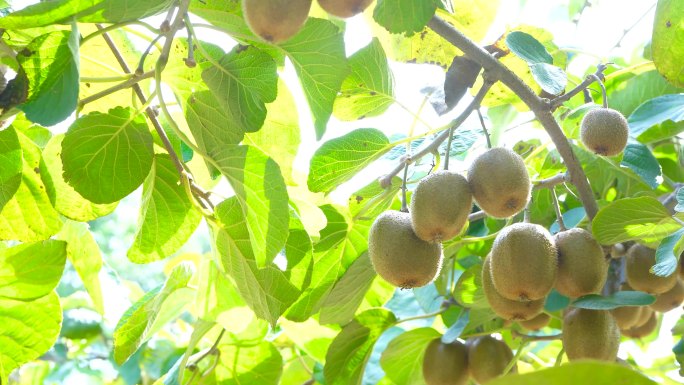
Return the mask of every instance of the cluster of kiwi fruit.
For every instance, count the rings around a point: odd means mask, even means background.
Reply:
[[[510,348],[504,342],[488,335],[468,339],[465,344],[459,341],[447,344],[438,339],[431,341],[426,349],[423,361],[423,376],[427,385],[465,385],[471,377],[479,384],[484,384],[502,375],[513,358],[513,354]],[[516,372],[516,366],[512,366],[511,372]]]
[[[369,255],[376,271],[385,280],[398,287],[411,288],[423,286],[433,281],[440,270],[442,262],[441,242],[452,239],[462,232],[467,222],[474,200],[484,212],[493,217],[504,218],[517,214],[525,207],[530,198],[531,184],[523,159],[517,153],[505,148],[493,148],[478,157],[471,165],[467,178],[452,171],[440,171],[430,174],[419,182],[412,196],[409,213],[393,210],[384,212],[376,218],[369,232]]]
[[[627,119],[618,111],[607,107],[598,107],[586,113],[580,125],[580,139],[585,146],[596,154],[604,156],[614,156],[620,154],[626,147],[629,135],[629,128]]]
[[[243,0],[243,14],[246,22],[252,32],[266,41],[276,44],[287,40],[299,32],[307,19],[312,5],[312,0]],[[371,4],[373,0],[317,0],[320,6],[331,15],[341,18],[351,17],[363,11]]]

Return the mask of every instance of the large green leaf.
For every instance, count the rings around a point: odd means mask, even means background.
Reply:
[[[344,327],[340,333],[333,341],[328,350],[324,370],[325,380],[328,385],[360,385],[362,380],[365,367],[373,347],[381,334],[396,322],[396,318],[392,312],[384,309],[370,309],[358,315],[351,323]]]
[[[21,145],[14,129],[5,129],[0,132],[0,162],[3,166],[0,170],[0,211],[18,190],[21,184],[22,178],[22,154]]]
[[[26,301],[42,297],[53,291],[61,279],[66,261],[66,242],[51,240],[33,243],[26,243],[0,250],[0,297]]]
[[[310,161],[310,170],[307,185],[312,192],[329,192],[353,177],[357,173],[388,151],[391,147],[388,139],[380,130],[368,128],[354,130],[347,135],[325,142],[316,152]]]
[[[609,96],[609,103],[610,107],[616,109],[626,116],[630,116],[639,106],[648,101],[659,96],[668,94],[681,93],[684,89],[675,87],[669,83],[654,69],[643,72],[638,71],[622,73],[617,76],[608,76],[605,83]],[[601,96],[599,89],[598,92],[593,95],[595,100],[600,100]]]
[[[240,385],[244,384],[265,385],[278,385],[284,363],[279,351],[273,343],[265,341],[253,346],[242,346],[225,343],[219,345],[220,356],[218,365],[216,366],[215,373],[217,384],[224,385]]]
[[[195,209],[190,201],[185,189],[180,183],[178,173],[169,155],[165,154],[155,155],[153,168],[143,185],[143,194],[140,212],[139,226],[134,243],[128,252],[129,259],[136,263],[147,263],[163,259],[173,254],[186,242],[196,229],[201,219],[201,213]]]
[[[677,269],[679,258],[684,251],[684,228],[683,228],[664,238],[656,250],[656,263],[650,270],[656,275],[664,277],[672,275]]]
[[[59,299],[56,293],[53,292],[35,301],[29,302],[0,298],[0,322],[3,326],[0,331],[0,380],[3,384],[7,383],[8,377],[13,370],[26,363],[36,359],[49,350],[55,342],[59,334],[62,317],[62,312]]]
[[[43,159],[46,165],[46,169],[41,171],[45,180],[54,187],[55,194],[54,203],[54,207],[58,212],[66,217],[76,221],[85,222],[110,214],[117,206],[119,202],[104,204],[96,204],[84,198],[70,185],[64,180],[62,160],[60,155],[62,151],[62,142],[64,138],[64,134],[60,134],[52,137],[43,151]]]
[[[506,44],[512,52],[524,60],[529,63],[542,63],[553,64],[553,58],[539,41],[531,35],[521,31],[513,31],[506,36]]]
[[[418,1],[412,0],[378,0],[373,15],[375,21],[386,29],[391,33],[395,34],[404,33],[408,35],[422,31],[437,9],[437,1],[431,0]]]
[[[356,311],[361,304],[367,291],[369,290],[377,274],[373,268],[367,253],[364,253],[354,262],[344,274],[335,284],[332,289],[322,301],[319,321],[324,324],[329,323],[337,323],[342,325],[346,324],[352,320]]]
[[[76,15],[79,22],[94,23],[119,23],[129,21],[138,20],[161,13],[165,11],[174,4],[174,0],[147,0],[143,2],[135,0],[101,0],[89,8],[81,12]],[[90,2],[95,0],[87,0]]]
[[[120,319],[113,333],[114,343],[114,359],[121,366],[137,349],[170,320],[177,317],[182,309],[193,297],[194,290],[187,286],[193,274],[193,268],[191,264],[185,262],[178,265],[172,270],[163,286],[158,287],[147,293],[128,309]]]
[[[64,120],[71,115],[76,108],[79,91],[79,57],[78,53],[79,45],[79,32],[74,28],[72,32],[66,31],[53,32],[36,37],[26,48],[17,54],[17,60],[26,73],[29,83],[29,92],[27,101],[20,106],[29,120],[45,126],[51,126]]]
[[[652,188],[657,188],[660,183],[659,180],[662,174],[658,161],[648,147],[640,143],[629,143],[625,149],[621,165],[630,168],[638,175]]]
[[[659,0],[657,5],[652,38],[652,48],[653,60],[659,72],[671,83],[678,86],[684,86],[684,8],[679,0]]]
[[[595,294],[592,294],[581,297],[572,302],[571,306],[578,308],[605,310],[609,310],[625,306],[644,306],[652,304],[655,300],[655,296],[637,291],[619,291],[609,296],[603,296]]]
[[[235,126],[241,127],[248,132],[258,131],[263,125],[267,112],[265,103],[273,102],[277,94],[277,81],[276,64],[270,55],[252,46],[245,47],[239,46],[224,56],[218,62],[208,58],[213,63],[202,72],[202,78],[206,84],[220,103]]]
[[[578,384],[607,385],[623,384],[636,385],[653,385],[657,384],[640,373],[622,365],[614,363],[590,362],[576,362],[563,365],[559,367],[549,368],[523,374],[512,374],[489,381],[487,385],[574,385]]]
[[[605,157],[599,156],[585,149],[578,146],[573,146],[573,151],[578,159],[581,163],[589,180],[593,190],[601,197],[605,197],[608,192],[613,188],[617,190],[618,198],[633,196],[637,194],[650,195],[655,195],[652,188],[638,175],[632,170],[626,167],[622,167]]]
[[[650,128],[666,121],[670,120],[676,123],[684,120],[684,94],[670,94],[660,96],[647,101],[637,107],[637,109],[630,115],[628,120],[630,129],[630,136],[638,137]]]
[[[331,21],[309,18],[302,30],[296,35],[280,46],[286,53],[292,62],[302,84],[304,92],[313,116],[317,139],[321,138],[325,132],[327,123],[331,115],[334,103],[343,81],[347,77],[349,70],[345,52],[343,34]]]
[[[60,232],[57,234],[56,238],[67,242],[66,253],[69,260],[78,274],[92,301],[94,307],[100,314],[104,314],[104,302],[101,284],[99,277],[99,273],[103,265],[102,254],[87,224],[70,221],[66,221]]]
[[[377,116],[385,112],[394,101],[394,78],[388,64],[386,55],[379,40],[375,37],[370,44],[358,51],[348,59],[352,72],[344,81],[341,88],[341,93],[334,102],[334,115],[341,120],[354,120]]]
[[[423,358],[428,344],[433,340],[441,336],[434,328],[419,328],[404,333],[393,339],[382,354],[380,362],[384,371],[391,380],[398,384],[413,385],[421,385],[425,383],[422,370],[423,362]]]
[[[614,202],[600,210],[593,221],[592,230],[595,237],[601,244],[608,245],[633,240],[637,240],[648,243],[657,242],[681,228],[680,224],[671,217],[669,212],[657,199],[650,197],[640,197],[622,199]]]
[[[153,159],[153,138],[149,131],[144,116],[128,108],[116,107],[107,113],[95,112],[82,116],[71,125],[62,142],[61,158],[63,163],[65,180],[83,197],[96,203],[110,203],[120,200],[138,188],[150,171]]]

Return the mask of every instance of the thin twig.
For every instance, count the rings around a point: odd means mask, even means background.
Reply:
[[[595,73],[587,76],[584,81],[571,90],[565,94],[551,100],[551,107],[554,109],[569,100],[576,95],[582,92],[598,79],[600,79],[604,76],[603,73],[607,68],[607,65],[603,64],[599,64]]]
[[[591,74],[593,75],[590,75],[599,85],[601,89],[602,93],[603,106],[604,108],[608,108],[608,101],[606,88],[604,84],[601,80],[600,77],[595,74]]]
[[[623,40],[629,32],[633,29],[649,14],[651,10],[656,7],[657,3],[658,2],[654,2],[631,26],[623,30],[623,32],[621,36],[611,49],[611,51],[615,49],[620,47]]]
[[[559,230],[562,232],[567,230],[566,226],[565,226],[559,203],[555,189],[556,188],[552,188],[550,189],[552,201],[556,214],[559,227]]]
[[[395,324],[397,324],[410,321],[423,319],[435,317],[443,313],[448,309],[444,308],[432,313],[410,317],[409,317],[402,319],[396,321]]]
[[[407,181],[408,169],[409,165],[405,163],[402,182],[402,186],[401,207],[401,211],[406,213],[410,210],[408,210],[407,199]]]
[[[114,93],[131,87],[143,80],[148,79],[154,76],[154,71],[149,71],[140,75],[134,74],[127,80],[120,83],[109,88],[92,95],[84,98],[78,102],[79,108],[81,108],[87,104],[95,101]]]
[[[487,144],[487,148],[491,149],[492,147],[491,139],[482,114],[480,109],[479,108],[476,110],[486,139]]]
[[[512,332],[513,337],[522,338],[529,341],[549,341],[558,340],[562,338],[562,334],[550,335],[530,335],[521,333],[515,330],[510,331]]]

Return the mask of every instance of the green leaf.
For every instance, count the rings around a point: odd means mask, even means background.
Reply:
[[[110,203],[120,200],[138,188],[150,171],[153,159],[153,139],[150,133],[144,116],[129,108],[116,107],[107,113],[93,112],[78,119],[71,125],[63,140],[61,158],[63,163],[65,180],[83,197],[96,203]]]
[[[279,326],[281,326],[285,335],[300,349],[309,356],[319,362],[324,362],[330,345],[339,332],[340,328],[333,326],[326,326],[320,325],[314,318],[310,318],[303,322],[294,322],[284,319],[279,322]]]
[[[640,197],[622,199],[614,202],[600,210],[593,221],[592,230],[595,237],[601,244],[608,245],[633,240],[638,240],[646,243],[657,242],[676,231],[682,226],[670,216],[668,211],[657,199],[650,197]]]
[[[0,132],[0,164],[4,165],[0,169],[0,212],[5,205],[14,195],[20,187],[22,179],[22,151],[20,142],[15,129],[5,129]]]
[[[601,197],[605,197],[609,190],[615,188],[618,192],[618,198],[628,197],[638,195],[653,195],[653,189],[643,181],[643,179],[631,170],[625,167],[621,167],[606,157],[599,156],[578,146],[572,145],[573,151],[580,161],[591,184],[593,191],[596,191]]]
[[[551,292],[548,296],[546,300],[544,309],[549,312],[553,312],[564,309],[569,306],[571,301],[568,297],[564,296],[554,289],[553,288]]]
[[[352,72],[343,82],[340,94],[334,102],[334,113],[337,118],[344,121],[351,121],[381,115],[394,103],[394,78],[388,64],[386,55],[379,40],[375,37],[370,44],[358,51],[348,59]]]
[[[17,60],[26,73],[29,83],[28,100],[18,107],[24,111],[28,119],[45,126],[51,126],[68,118],[74,111],[77,105],[79,89],[79,34],[75,27],[73,31],[61,31],[48,33],[37,37],[23,50],[17,54]]]
[[[595,294],[592,294],[581,297],[572,302],[571,306],[578,308],[602,310],[609,310],[625,306],[644,306],[652,304],[655,300],[655,296],[637,291],[619,291],[609,296],[603,296]]]
[[[630,116],[636,109],[640,105],[654,98],[664,95],[684,92],[684,89],[675,87],[669,83],[654,69],[643,72],[637,70],[628,72],[606,79],[605,85],[610,96],[610,107],[620,111],[626,117]],[[599,90],[594,95],[594,99],[598,100],[602,97]]]
[[[423,360],[427,346],[431,341],[440,337],[440,335],[435,329],[426,327],[412,330],[399,335],[390,342],[382,354],[380,363],[388,378],[397,384],[408,385],[423,385],[425,382],[422,371]]]
[[[51,198],[48,194],[50,187],[41,177],[41,170],[47,168],[41,157],[40,149],[28,138],[13,128],[7,128],[16,132],[22,149],[23,158],[22,175],[22,183],[13,197],[0,211],[0,240],[16,240],[24,242],[31,242],[45,240],[59,231],[63,223],[51,202]]]
[[[664,238],[656,250],[656,264],[650,269],[652,273],[658,276],[665,277],[672,275],[677,270],[678,262],[678,258],[684,251],[684,244],[682,240],[684,236],[684,228],[683,228]]]
[[[652,50],[653,60],[658,71],[671,83],[677,86],[684,86],[684,44],[684,8],[682,8],[680,1],[674,0],[659,0],[657,4],[652,40]]]
[[[102,254],[87,224],[70,221],[66,221],[60,232],[57,234],[56,238],[67,242],[66,251],[69,260],[78,274],[92,301],[95,309],[101,314],[104,314],[104,303],[102,289],[99,277],[99,273],[103,265]]]
[[[254,147],[241,145],[242,146],[231,146],[213,154],[214,166],[225,176],[235,192],[246,220],[255,260],[258,267],[265,267],[284,246],[288,236],[289,218],[288,195],[284,181],[277,163]]]
[[[63,318],[62,327],[60,331],[60,336],[74,340],[88,339],[102,334],[102,317],[98,313],[86,308],[75,308],[64,311]]]
[[[567,84],[567,75],[560,67],[545,63],[535,63],[533,64],[529,64],[532,75],[537,83],[541,86],[543,90],[552,95],[559,95],[564,91]]]
[[[252,46],[238,46],[229,53],[223,56],[218,62],[208,58],[212,65],[202,71],[202,78],[206,84],[220,103],[235,126],[241,127],[248,132],[258,131],[263,125],[267,113],[265,103],[273,102],[276,98],[278,76],[276,72],[276,64],[270,55]]]
[[[145,342],[171,319],[177,317],[182,309],[192,298],[195,291],[187,286],[193,274],[193,266],[189,263],[183,262],[172,270],[163,286],[158,287],[147,293],[128,309],[120,319],[113,333],[114,343],[114,359],[117,364],[122,365]]]
[[[163,259],[173,254],[186,242],[196,229],[202,216],[193,206],[188,197],[185,189],[180,183],[178,173],[171,158],[168,154],[156,154],[154,160],[154,164],[152,170],[143,184],[143,194],[139,220],[139,225],[135,240],[127,255],[130,260],[135,263],[147,263]]]
[[[317,139],[321,138],[325,132],[327,123],[332,113],[333,105],[342,84],[349,72],[344,45],[343,33],[331,21],[309,18],[301,31],[291,39],[287,41],[280,46],[288,55],[294,66],[303,87],[304,92],[313,116]]]
[[[383,332],[396,323],[396,318],[392,312],[384,309],[370,309],[358,315],[351,323],[344,327],[340,333],[333,341],[328,350],[324,370],[325,380],[328,385],[360,385],[365,367],[370,355],[373,346]]]
[[[470,320],[470,310],[466,308],[462,308],[460,314],[458,318],[447,330],[441,338],[442,342],[448,344],[455,342],[460,337],[467,326]]]
[[[677,204],[675,208],[676,211],[680,212],[684,212],[684,187],[681,187],[677,190],[676,194]]]
[[[0,345],[0,382],[5,384],[11,372],[20,366],[36,359],[48,351],[55,342],[59,334],[62,317],[62,312],[57,294],[53,292],[46,296],[34,301],[29,302],[0,298],[0,322],[3,326],[0,330],[0,340],[4,341]]]
[[[215,373],[217,384],[226,385],[239,385],[243,384],[266,385],[277,385],[282,374],[283,360],[279,351],[273,343],[264,341],[257,345],[253,346],[245,346],[233,345],[225,343],[219,345],[220,356],[218,365],[216,366]]]
[[[361,304],[367,291],[369,290],[376,276],[375,270],[373,268],[368,254],[364,253],[354,262],[335,285],[322,302],[319,319],[322,324],[333,323],[337,323],[342,325],[346,324],[352,320],[356,311]]]
[[[546,385],[550,384],[559,385],[571,385],[589,383],[593,385],[611,385],[618,384],[641,385],[653,385],[657,384],[640,373],[622,365],[616,363],[594,362],[580,362],[570,363],[557,367],[539,370],[533,372],[522,374],[510,374],[488,382],[488,385]]]
[[[63,172],[63,168],[61,156],[64,134],[60,134],[52,137],[43,151],[43,159],[47,167],[41,172],[46,183],[53,186],[55,191],[54,206],[57,211],[66,217],[81,222],[87,222],[112,213],[117,206],[119,202],[104,204],[96,204],[84,198],[70,185],[64,179]]]
[[[655,189],[660,184],[659,179],[661,178],[662,174],[661,168],[656,158],[648,147],[640,143],[629,143],[624,150],[624,154],[621,165],[630,168],[638,175],[651,187]]]
[[[355,130],[341,137],[333,139],[323,144],[315,153],[310,162],[310,170],[307,185],[312,192],[329,192],[337,188],[340,184],[349,180],[357,173],[388,151],[391,147],[387,138],[380,130],[368,128]]]
[[[320,232],[320,237],[318,242],[314,246],[314,250],[317,252],[321,252],[329,249],[339,244],[347,236],[349,228],[346,217],[341,213],[333,205],[328,204],[318,207],[322,211],[326,218],[326,226]]]
[[[374,20],[388,31],[394,34],[403,33],[407,35],[422,31],[436,11],[437,7],[437,2],[432,0],[417,1],[411,0],[378,0],[373,15]]]
[[[482,266],[480,263],[469,268],[459,277],[453,294],[459,303],[476,308],[488,308],[489,306],[484,294],[481,276]]]
[[[20,244],[0,251],[0,296],[11,299],[28,301],[45,296],[54,290],[61,279],[66,261],[66,242],[49,240],[41,242]]]
[[[383,188],[377,179],[353,193],[348,200],[348,205],[350,213],[355,219],[365,219],[363,220],[373,219],[388,208],[394,198],[401,189],[402,181],[398,176],[391,179],[391,185],[387,188]]]
[[[630,130],[630,136],[638,137],[651,127],[669,120],[676,122],[684,120],[684,94],[671,94],[669,95],[663,95],[649,100],[638,106],[634,112],[630,115],[628,119]]]
[[[95,3],[92,7],[80,12],[76,15],[79,22],[92,23],[119,23],[143,19],[147,17],[156,15],[166,11],[174,4],[173,0],[147,0],[143,2],[136,0],[90,0],[86,1]]]
[[[553,64],[553,58],[539,41],[530,34],[520,31],[513,31],[507,35],[505,40],[508,47],[512,52],[530,64],[537,63],[542,63]]]

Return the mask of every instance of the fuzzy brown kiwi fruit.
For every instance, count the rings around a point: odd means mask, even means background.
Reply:
[[[620,331],[613,317],[607,310],[599,310],[581,309],[577,308],[570,311],[565,315],[562,330],[562,340],[565,351],[570,361],[582,359],[592,359],[608,361],[612,362],[616,360],[620,339]]]
[[[645,292],[651,294],[662,294],[673,288],[677,281],[677,275],[676,273],[666,277],[660,277],[650,272],[651,267],[655,264],[655,250],[649,248],[643,245],[635,244],[628,250],[626,258],[626,266],[627,280],[630,286],[636,290]]]
[[[528,300],[538,300],[544,298],[552,289],[556,280],[557,272],[557,252],[552,235],[543,227],[535,224],[525,223],[516,223],[502,229],[495,239],[491,251],[491,272],[495,288],[502,296],[511,300],[523,301]]]
[[[674,287],[668,291],[664,293],[657,296],[656,301],[649,306],[654,310],[660,312],[667,312],[676,308],[681,305],[684,301],[684,286],[679,278]]]
[[[468,366],[468,355],[466,346],[462,343],[457,341],[449,344],[442,343],[440,339],[435,339],[429,343],[424,356],[423,363],[423,375],[427,385],[465,385],[469,379]]]
[[[503,375],[505,369],[513,358],[513,353],[507,344],[490,336],[483,336],[468,340],[467,344],[470,375],[480,384],[484,384],[499,376]],[[515,372],[517,369],[515,365],[510,372]]]
[[[640,306],[623,306],[625,307],[620,307],[610,310],[618,326],[621,330],[630,328],[635,326],[640,320],[641,308]],[[621,291],[630,291],[634,290],[626,283],[621,284]]]
[[[464,227],[472,208],[472,196],[467,179],[456,173],[448,171],[439,171],[425,177],[421,180],[412,196],[410,209],[413,228],[416,235],[424,241],[433,242],[447,241],[458,235]]]
[[[628,337],[637,339],[645,337],[649,335],[655,331],[657,327],[658,321],[655,312],[650,312],[650,315],[646,322],[639,326],[636,326],[626,330],[622,330],[622,334]]]
[[[484,262],[482,270],[482,283],[485,296],[487,301],[494,312],[499,316],[506,320],[515,320],[520,321],[529,320],[537,316],[543,311],[545,300],[543,299],[532,301],[516,301],[505,298],[498,293],[494,286],[491,275],[491,266],[490,264],[491,256],[487,256]]]
[[[476,158],[469,168],[467,177],[475,200],[480,208],[491,217],[500,218],[510,217],[522,211],[529,201],[532,187],[528,173],[522,157],[513,151],[506,148],[496,147],[489,150]]]
[[[307,19],[312,4],[312,0],[243,0],[242,4],[244,17],[247,24],[254,33],[266,41],[273,43],[279,43],[287,40],[299,32]]]
[[[319,5],[327,12],[332,15],[341,18],[349,18],[364,11],[374,0],[318,0]]]
[[[629,133],[629,128],[627,120],[620,112],[609,108],[596,108],[589,111],[584,117],[580,125],[580,139],[587,148],[597,154],[605,156],[614,156],[620,154],[625,148],[627,144]]]
[[[412,229],[410,214],[391,210],[382,213],[376,219],[371,227],[369,234],[368,250],[371,261],[376,272],[389,283],[401,288],[411,288],[423,286],[434,280],[441,267],[442,260],[441,245],[423,241],[416,236]]]
[[[526,329],[534,331],[542,329],[548,325],[551,319],[549,315],[545,313],[542,313],[537,316],[529,320],[525,321],[519,321],[519,324]]]
[[[555,287],[558,292],[566,296],[574,298],[590,294],[598,293],[603,287],[607,279],[608,265],[601,246],[588,231],[580,228],[574,228],[560,232],[555,235],[555,244],[558,251],[558,273]]]

